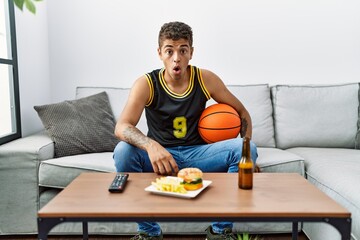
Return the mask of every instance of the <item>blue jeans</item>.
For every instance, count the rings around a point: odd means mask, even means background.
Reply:
[[[173,157],[178,165],[179,169],[190,167],[195,167],[200,169],[204,172],[238,172],[238,163],[241,157],[242,149],[242,138],[237,138],[210,144],[186,146],[181,146],[166,148]],[[114,159],[117,172],[153,172],[152,166],[149,159],[148,154],[144,151],[125,142],[119,142],[114,151],[113,159]],[[161,232],[160,226],[154,222],[138,222],[138,231],[147,233],[151,236],[158,236]],[[214,222],[212,225],[213,231],[217,233],[222,233],[225,228],[232,228],[234,223],[228,222]],[[251,156],[255,164],[258,155],[255,144],[251,141]]]

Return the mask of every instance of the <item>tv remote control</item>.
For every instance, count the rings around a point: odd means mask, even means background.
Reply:
[[[129,174],[125,173],[117,173],[114,179],[109,187],[109,192],[114,193],[121,193],[124,189],[127,182],[127,180],[129,176]]]

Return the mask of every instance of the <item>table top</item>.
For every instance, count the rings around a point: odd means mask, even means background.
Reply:
[[[108,188],[116,173],[83,173],[71,183],[38,212],[38,217],[44,218],[57,217],[99,217],[103,218],[114,217],[145,218],[149,217],[168,218],[184,218],[239,217],[318,217],[336,217],[347,218],[351,215],[348,211],[311,184],[299,174],[291,173],[254,173],[254,186],[252,190],[242,190],[238,188],[237,181],[238,175],[234,173],[204,173],[203,179],[212,181],[211,185],[202,191],[196,198],[187,199],[158,195],[143,190],[159,177],[154,173],[130,173],[127,185],[123,193],[109,193]]]

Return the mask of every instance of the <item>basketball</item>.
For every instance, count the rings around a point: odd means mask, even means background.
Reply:
[[[240,117],[236,110],[230,106],[226,104],[215,104],[206,108],[201,115],[198,125],[198,129],[199,133],[203,140],[207,143],[212,143],[220,141],[237,137],[240,131],[241,123]]]

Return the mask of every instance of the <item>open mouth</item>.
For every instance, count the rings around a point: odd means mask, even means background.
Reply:
[[[179,74],[181,72],[181,68],[179,66],[175,66],[173,69],[173,71],[175,74]]]

